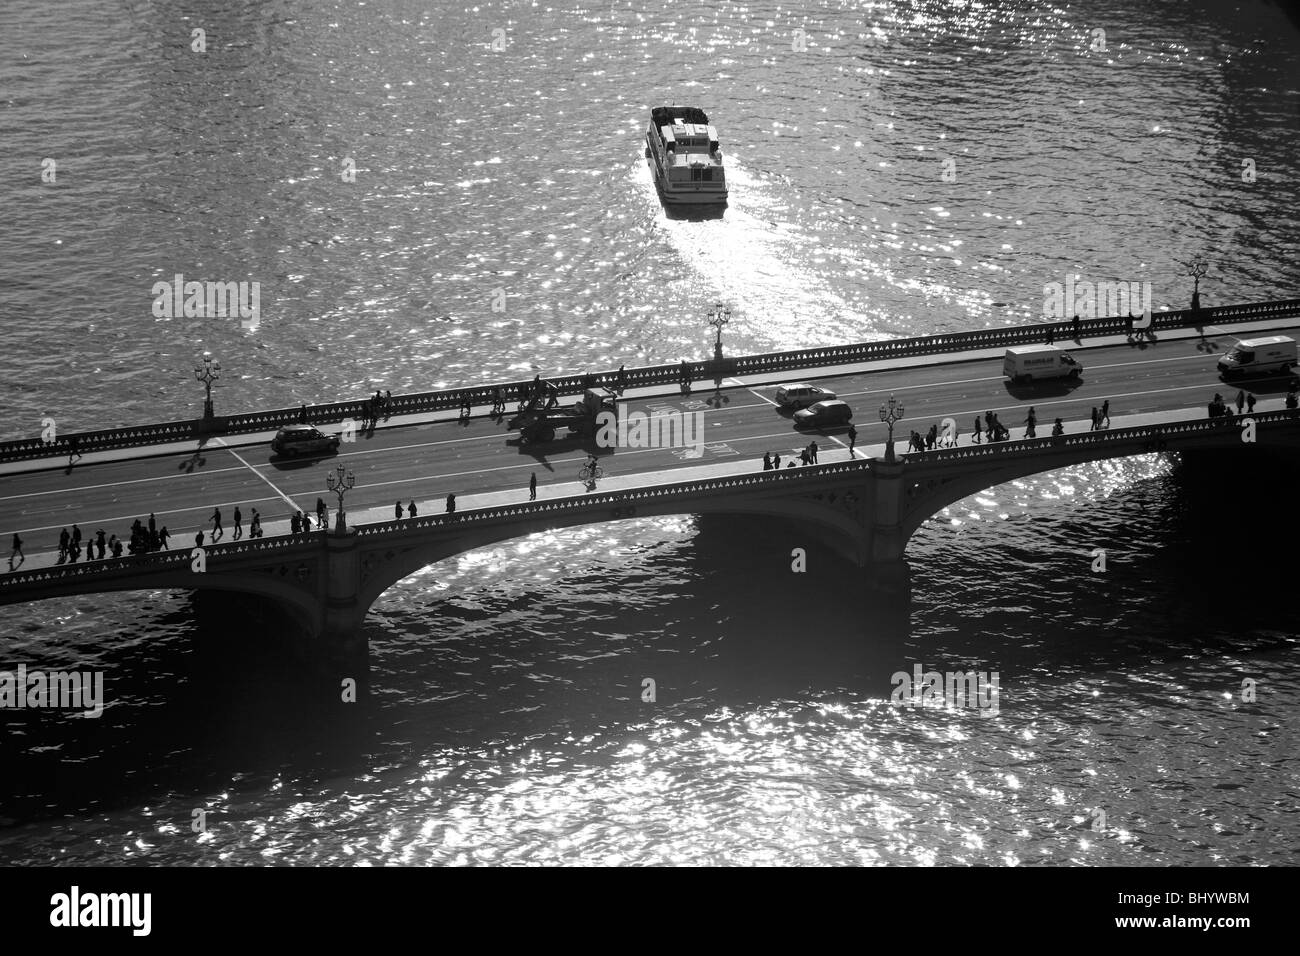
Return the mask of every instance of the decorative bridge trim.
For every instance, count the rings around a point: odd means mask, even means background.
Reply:
[[[1065,342],[1073,333],[1073,322],[1067,321],[1005,327],[737,357],[724,360],[721,366],[712,361],[686,362],[694,381],[726,376],[795,370],[1042,342],[1050,329],[1055,340]],[[38,438],[0,442],[0,462],[68,456],[74,438],[81,453],[191,440],[204,436],[244,434],[275,429],[299,419],[299,407],[234,414],[209,423],[196,419],[69,434],[47,443]],[[1175,310],[1153,313],[1151,329],[1155,331],[1300,315],[1300,298],[1234,305],[1198,310]],[[388,414],[403,415],[457,409],[466,402],[476,406],[491,404],[498,388],[511,403],[531,381],[517,381],[394,396]],[[365,400],[307,406],[306,420],[316,425],[336,424],[349,417],[359,423],[365,418]],[[626,369],[623,380],[626,387],[676,385],[683,367],[679,364]],[[615,370],[546,379],[562,396],[575,396],[591,385],[614,385],[620,378]],[[1128,319],[1119,316],[1079,320],[1079,335],[1093,336],[1125,333]]]

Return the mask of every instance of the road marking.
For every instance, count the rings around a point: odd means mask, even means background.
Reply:
[[[247,468],[268,485],[287,503],[295,513],[301,510],[293,499],[288,496],[278,487],[230,447],[226,445],[221,438],[217,438],[215,442],[223,447]]]

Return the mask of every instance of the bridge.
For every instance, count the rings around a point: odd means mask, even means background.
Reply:
[[[14,571],[0,574],[0,605],[91,593],[164,588],[242,592],[271,600],[298,623],[303,653],[329,673],[364,674],[367,652],[360,625],[377,596],[403,577],[451,556],[531,533],[623,519],[678,514],[764,515],[799,524],[863,571],[866,583],[889,589],[907,586],[907,540],[926,519],[982,488],[1089,461],[1162,451],[1239,457],[1245,467],[1300,452],[1300,414],[1283,406],[1290,376],[1243,382],[1260,400],[1252,415],[1209,418],[1205,407],[1216,391],[1236,395],[1214,370],[1218,356],[1239,338],[1266,330],[1300,337],[1300,299],[1197,311],[1158,313],[1149,332],[1130,332],[1119,318],[1023,327],[691,363],[691,377],[706,387],[683,395],[678,365],[624,371],[627,409],[701,412],[707,434],[700,458],[681,448],[600,448],[575,440],[519,445],[503,420],[487,415],[495,386],[395,397],[387,421],[343,444],[337,454],[287,461],[272,457],[268,445],[276,427],[301,417],[297,408],[0,443],[0,533],[20,533],[26,548]],[[76,521],[87,538],[101,527],[125,536],[129,522],[152,514],[173,533],[172,551],[68,563],[57,555],[58,532]],[[777,383],[808,379],[833,390],[856,409],[857,442],[850,450],[846,427],[799,431],[772,399]],[[1016,387],[1001,374],[1005,345],[1045,340],[1048,334],[1085,364],[1084,379]],[[890,456],[877,408],[892,395],[904,403],[903,434],[951,417],[961,429],[955,446]],[[342,463],[355,477],[344,527],[291,533],[288,514],[314,510],[317,496],[333,502],[325,478]],[[1005,442],[972,444],[968,424],[988,410],[996,412],[1016,437]],[[362,417],[360,402],[307,408],[307,419],[337,430],[347,417]],[[195,554],[191,542],[216,506],[226,517],[226,537]],[[261,512],[265,536],[231,540],[230,512]],[[788,460],[814,439],[820,447],[816,465],[762,469],[766,451]],[[579,467],[594,451],[608,475],[591,488],[577,480]],[[593,376],[553,378],[564,394],[577,396]],[[1089,411],[1109,400],[1111,427],[1093,431]],[[1036,408],[1040,438],[1019,438],[1029,406]],[[395,517],[395,502],[417,504],[418,517]],[[1051,421],[1060,416],[1065,434],[1051,437]],[[537,500],[529,498],[528,480],[538,475]],[[458,508],[448,514],[444,498],[454,492]],[[612,384],[619,375],[604,371],[593,378]],[[68,465],[73,436],[81,458]],[[512,397],[523,382],[502,385]]]

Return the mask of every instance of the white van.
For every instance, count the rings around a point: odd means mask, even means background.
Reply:
[[[1007,348],[1004,357],[1004,374],[1017,384],[1040,379],[1049,379],[1067,377],[1080,378],[1083,368],[1069,353],[1058,347],[1050,345],[1033,345]]]
[[[804,408],[821,401],[834,400],[838,397],[830,390],[803,383],[796,384],[783,384],[778,387],[776,394],[776,400],[779,406],[799,409]]]
[[[1239,341],[1218,361],[1218,369],[1225,378],[1240,375],[1274,372],[1288,374],[1297,363],[1297,346],[1295,340],[1286,336],[1273,336]]]

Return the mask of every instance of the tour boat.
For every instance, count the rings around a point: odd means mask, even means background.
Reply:
[[[656,182],[664,201],[669,203],[722,205],[727,202],[727,190],[722,156],[717,132],[702,109],[683,106],[665,106],[653,108],[646,135],[649,153],[653,163]]]

